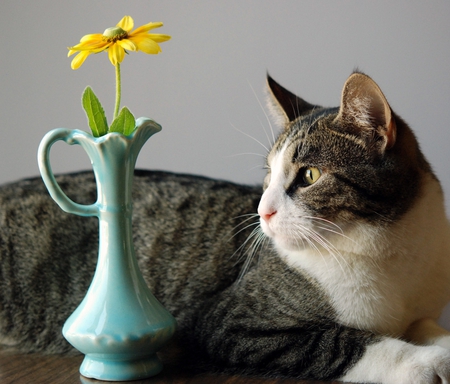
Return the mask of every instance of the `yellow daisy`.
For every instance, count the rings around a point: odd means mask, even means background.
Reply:
[[[73,54],[79,52],[74,58],[71,63],[71,67],[75,70],[80,67],[91,53],[98,53],[108,49],[108,56],[111,62],[114,66],[122,62],[127,51],[142,51],[148,54],[157,54],[162,51],[158,43],[167,41],[171,38],[169,35],[148,33],[151,30],[163,26],[163,22],[152,22],[144,25],[132,31],[134,24],[133,19],[129,16],[124,16],[120,22],[115,27],[107,28],[103,34],[89,34],[82,37],[79,44],[69,48],[68,57]]]

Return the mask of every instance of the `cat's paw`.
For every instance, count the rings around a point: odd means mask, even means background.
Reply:
[[[373,383],[394,384],[450,384],[450,351],[439,346],[416,346],[396,339],[386,338],[379,342],[368,346],[364,355],[341,379],[344,381],[355,382]]]
[[[426,384],[450,384],[450,351],[447,350],[438,346],[430,346],[428,347],[415,347],[420,350],[413,352],[410,356],[406,356],[395,371],[395,380],[391,382],[408,384],[409,383]]]

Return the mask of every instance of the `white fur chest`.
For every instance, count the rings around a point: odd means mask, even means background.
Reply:
[[[382,272],[377,264],[359,260],[347,261],[352,257],[357,259],[358,255],[346,255],[347,257],[326,254],[320,255],[314,250],[305,250],[298,252],[288,252],[286,256],[288,264],[301,269],[305,271],[319,283],[320,287],[328,296],[337,316],[337,320],[342,324],[362,329],[370,329],[386,334],[401,334],[405,325],[402,321],[404,309],[404,304],[398,294],[398,290],[389,276]]]

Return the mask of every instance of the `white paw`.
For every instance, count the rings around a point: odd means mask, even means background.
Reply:
[[[353,382],[393,384],[450,384],[450,351],[439,346],[416,346],[396,339],[386,338],[381,341],[369,346],[363,356],[347,373],[341,380]]]
[[[401,384],[413,383],[422,384],[450,384],[450,351],[438,346],[427,346],[425,347],[413,347],[416,349],[412,354],[406,353],[405,355],[401,360],[395,373],[396,378],[393,382]]]

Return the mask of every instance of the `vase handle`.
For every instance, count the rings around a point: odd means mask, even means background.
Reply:
[[[61,140],[70,145],[84,143],[88,136],[84,131],[64,129],[65,128],[58,128],[49,132],[45,135],[40,143],[38,150],[38,165],[43,180],[53,200],[66,212],[82,216],[98,216],[98,208],[96,204],[85,205],[77,203],[72,200],[64,193],[54,177],[50,162],[50,150],[53,144]]]

